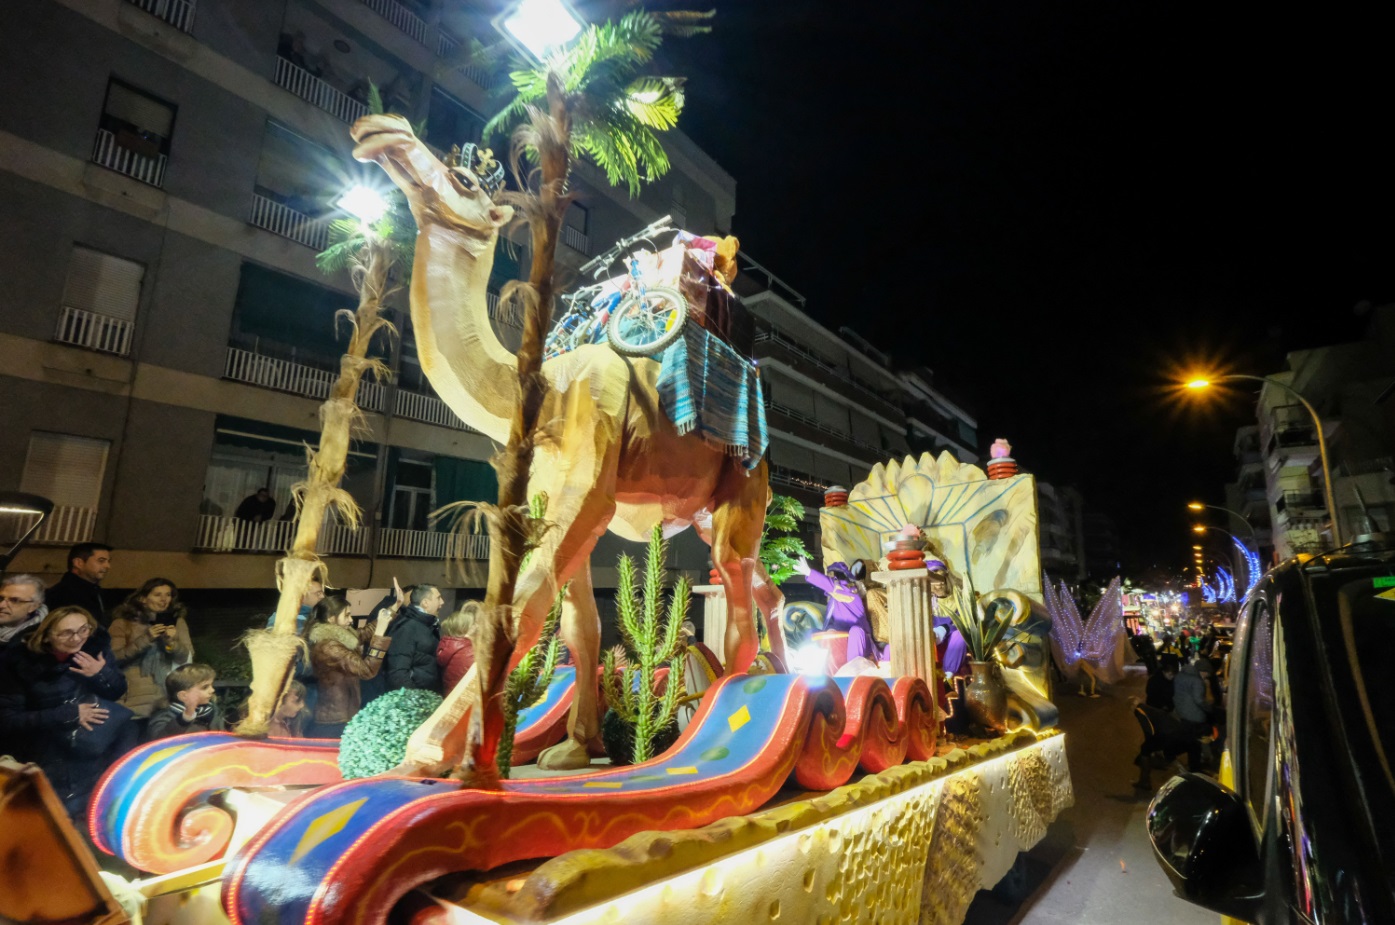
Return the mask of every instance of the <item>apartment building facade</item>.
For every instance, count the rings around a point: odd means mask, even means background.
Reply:
[[[1043,570],[1052,578],[1076,584],[1086,577],[1087,569],[1083,498],[1079,491],[1070,486],[1057,486],[1038,480],[1039,535]]]
[[[64,569],[63,550],[74,541],[97,538],[121,550],[107,585],[127,588],[158,574],[191,588],[264,588],[294,524],[281,516],[318,432],[318,407],[335,375],[344,341],[333,314],[356,303],[348,275],[325,276],[315,266],[340,194],[355,181],[382,184],[381,170],[351,161],[348,125],[365,112],[370,80],[392,109],[426,124],[425,140],[441,150],[476,138],[490,107],[490,76],[460,63],[459,47],[489,25],[484,5],[374,0],[36,0],[3,7],[14,99],[0,114],[0,194],[7,206],[0,319],[0,416],[8,442],[0,449],[0,485],[51,497],[58,509],[16,567],[53,576]],[[364,530],[326,522],[320,544],[336,584],[356,588],[426,580],[454,588],[482,585],[488,539],[471,538],[461,573],[446,566],[447,534],[429,522],[429,512],[450,501],[493,499],[492,444],[457,420],[420,374],[404,292],[387,301],[402,337],[377,341],[373,351],[395,375],[360,387],[364,429],[352,448],[344,484],[366,513]],[[575,268],[616,239],[666,213],[695,231],[726,233],[735,209],[735,181],[688,139],[676,131],[665,138],[674,169],[634,201],[585,163],[575,173],[580,200],[568,215],[558,261]],[[276,498],[277,520],[253,526],[233,516],[242,500],[265,484]],[[501,247],[491,286],[495,293],[527,263],[526,249]],[[516,347],[520,322],[494,302],[490,313],[502,342]],[[705,568],[705,550],[694,540],[685,545],[681,568]]]

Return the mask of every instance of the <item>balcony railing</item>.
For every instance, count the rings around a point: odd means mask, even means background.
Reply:
[[[328,225],[327,221],[315,219],[274,200],[254,193],[253,198],[250,223],[273,233],[300,243],[318,252],[326,249]]]
[[[414,392],[400,388],[396,392],[394,411],[396,415],[414,420],[454,429],[459,429],[475,433],[480,432],[461,421],[455,414],[438,396]]]
[[[426,24],[424,20],[395,0],[361,0],[365,5],[419,43],[425,45]]]
[[[476,560],[488,560],[490,551],[489,537],[484,534],[458,535],[454,533],[389,528],[381,531],[377,554],[383,557],[422,558],[442,560],[449,558]]]
[[[61,310],[55,335],[55,340],[85,348],[125,356],[129,354],[134,324],[129,321],[64,305]]]
[[[30,540],[31,544],[67,546],[91,539],[96,519],[96,510],[84,507],[57,505]],[[7,546],[21,537],[32,526],[37,515],[28,513],[0,513],[0,538]]]
[[[92,156],[93,162],[147,184],[157,187],[162,187],[167,158],[164,154],[153,157],[137,153],[119,145],[113,133],[104,129],[98,129]]]
[[[296,529],[296,520],[282,520],[254,523],[229,516],[201,515],[195,549],[225,552],[259,552],[282,553],[291,547]],[[316,552],[328,555],[366,555],[368,530],[364,529],[353,530],[339,523],[327,521],[321,526]]]
[[[562,226],[562,239],[564,244],[584,255],[590,255],[589,235],[571,226]]]
[[[815,492],[822,492],[832,483],[818,479],[808,473],[772,464],[769,468],[770,476],[770,481]]]
[[[191,33],[195,8],[195,0],[128,0],[131,4],[160,19],[172,26],[186,33]]]
[[[822,432],[830,434],[845,442],[870,452],[874,459],[880,459],[888,451],[857,439],[845,432],[819,421],[814,417],[784,405],[768,400],[766,404],[767,409],[801,422]]]
[[[224,378],[322,400],[328,398],[337,373],[286,360],[265,356],[235,347],[229,347]],[[365,411],[382,411],[385,406],[384,398],[385,390],[381,383],[364,380],[358,385],[357,404]]]
[[[1276,504],[1276,508],[1282,510],[1286,508],[1291,511],[1313,511],[1322,512],[1326,511],[1325,501],[1320,493],[1316,492],[1290,491],[1284,491],[1281,499]]]
[[[887,399],[862,383],[848,370],[830,362],[803,345],[773,330],[766,330],[757,333],[753,341],[756,345],[767,342],[777,344],[806,360],[821,369],[837,377],[853,387],[887,405],[892,405]]]
[[[455,69],[483,89],[491,89],[494,84],[493,78],[484,70],[473,64],[463,64]],[[443,30],[438,33],[437,48],[437,57],[447,59],[458,53],[463,43]]]
[[[304,100],[333,115],[346,123],[351,124],[368,112],[367,105],[354,99],[285,58],[278,57],[276,66],[275,79],[276,83]]]
[[[518,328],[523,326],[520,308],[516,302],[510,304],[506,307],[502,306],[500,294],[493,292],[487,292],[487,310],[490,318],[502,324]]]

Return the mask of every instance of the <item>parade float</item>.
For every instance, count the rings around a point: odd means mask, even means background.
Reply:
[[[537,109],[526,109],[542,169],[538,193],[512,199],[534,219],[535,277],[524,287],[525,347],[516,357],[500,344],[487,317],[486,287],[499,233],[511,212],[479,151],[446,165],[396,116],[370,115],[353,127],[357,158],[379,164],[405,195],[417,227],[410,300],[422,365],[436,391],[461,419],[505,446],[477,664],[413,736],[398,767],[370,778],[343,779],[337,740],[261,738],[255,723],[237,733],[208,733],[157,740],[126,755],[104,776],[89,806],[89,835],[97,848],[148,875],[133,882],[149,923],[614,922],[960,922],[976,890],[994,885],[1072,799],[1063,735],[1053,729],[1034,481],[998,446],[986,471],[947,455],[887,461],[820,511],[823,565],[861,563],[859,591],[873,601],[877,658],[781,673],[779,597],[757,557],[769,491],[759,373],[740,348],[740,302],[730,290],[735,242],[686,236],[628,255],[623,270],[589,295],[582,332],[545,358],[541,342],[554,287],[549,248],[565,208],[570,144],[556,130],[573,91],[549,77]],[[650,759],[623,766],[592,763],[599,725],[599,618],[590,583],[590,554],[603,531],[643,541],[658,526],[666,533],[692,526],[711,544],[716,583],[700,587],[708,684],[676,742]],[[50,867],[87,886],[0,912],[16,921],[97,918],[56,904],[85,902],[115,923],[122,914],[32,773],[9,776],[7,794],[28,793],[36,829],[27,865],[6,871],[17,882]],[[565,603],[560,631],[573,660],[517,718],[512,766],[537,761],[535,772],[501,780],[495,770],[505,676],[536,642],[556,601]],[[253,690],[263,712],[281,696],[294,646],[270,646]],[[948,620],[973,650],[963,675],[947,679],[938,662],[936,624]],[[302,578],[320,567],[310,550],[283,578]],[[941,732],[956,717],[973,719],[954,740]],[[771,652],[758,652],[757,609]]]

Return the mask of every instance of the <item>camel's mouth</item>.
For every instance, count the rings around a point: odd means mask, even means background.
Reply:
[[[377,161],[395,149],[414,140],[415,136],[411,133],[389,128],[374,130],[355,137],[356,145],[353,152],[355,159],[365,162]]]

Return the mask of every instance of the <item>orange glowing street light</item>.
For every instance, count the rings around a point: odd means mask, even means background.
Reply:
[[[1191,528],[1193,532],[1199,534],[1205,534],[1208,529],[1206,526],[1200,525],[1195,525]]]
[[[1343,543],[1333,488],[1322,420],[1317,411],[1305,397],[1290,385],[1276,378],[1243,374],[1224,374],[1213,378],[1197,376],[1184,382],[1185,388],[1194,391],[1202,391],[1217,383],[1235,380],[1250,380],[1270,384],[1286,391],[1305,407],[1314,422],[1319,453],[1323,475],[1325,500],[1331,524],[1334,546],[1341,547]]]

